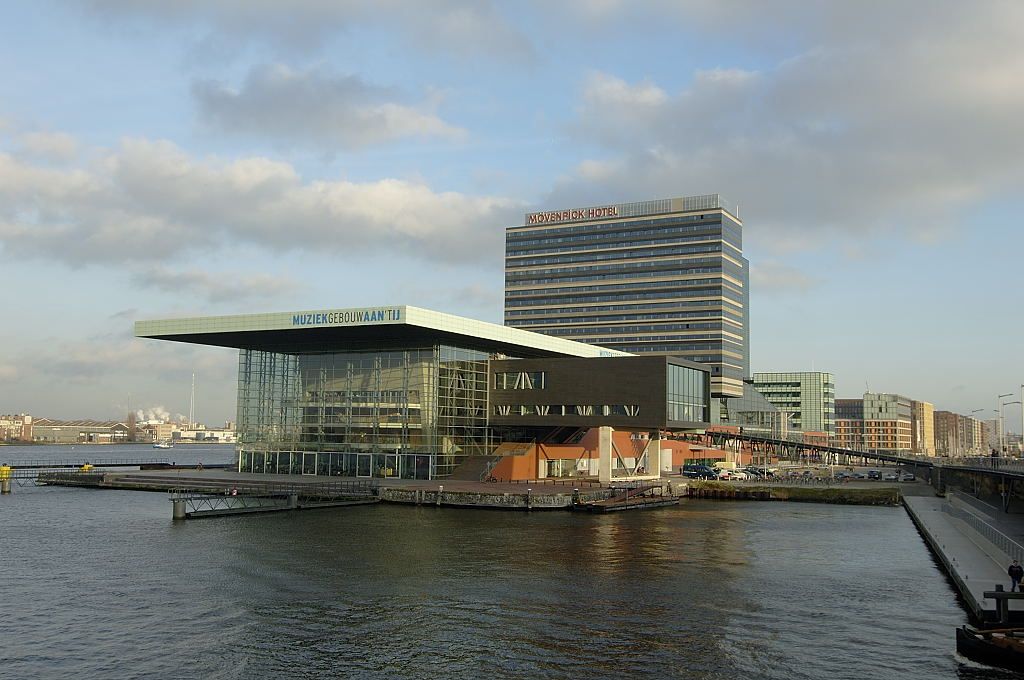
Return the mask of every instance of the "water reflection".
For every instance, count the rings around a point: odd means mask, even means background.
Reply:
[[[998,678],[1018,676],[960,663],[954,656],[953,630],[966,618],[902,509],[854,508],[772,503],[687,502],[677,508],[606,515],[472,511],[418,507],[372,506],[172,523],[165,495],[36,488],[0,503],[5,528],[3,560],[11,603],[0,623],[7,661],[1,670],[19,678],[64,674],[80,677],[321,677],[706,678]]]

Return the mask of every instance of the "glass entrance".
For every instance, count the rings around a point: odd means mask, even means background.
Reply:
[[[357,464],[356,477],[371,477],[372,472],[371,461],[371,454],[357,454]]]
[[[303,457],[301,475],[316,475],[317,471],[316,469],[317,455],[316,453],[304,452]]]

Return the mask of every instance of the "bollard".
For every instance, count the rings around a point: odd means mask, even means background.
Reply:
[[[185,499],[175,499],[172,502],[173,507],[172,516],[173,520],[182,520],[186,519]]]
[[[443,485],[439,485],[439,489],[437,493],[436,504],[436,506],[440,506],[443,492]]]

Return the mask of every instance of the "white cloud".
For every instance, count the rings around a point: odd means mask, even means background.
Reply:
[[[32,132],[21,135],[18,139],[18,149],[21,154],[32,157],[47,160],[65,161],[74,158],[78,150],[78,142],[72,135],[61,132]]]
[[[421,183],[396,178],[360,183],[342,180],[304,181],[290,164],[259,157],[230,160],[213,157],[195,158],[169,142],[127,138],[117,149],[99,151],[100,160],[84,166],[43,167],[0,152],[0,244],[8,256],[47,258],[71,264],[160,260],[209,248],[218,244],[251,245],[274,252],[291,251],[357,253],[385,247],[390,256],[399,255],[436,261],[475,262],[475,253],[501,248],[502,225],[509,224],[519,207],[508,199],[436,191]]]
[[[413,3],[402,0],[291,0],[287,2],[264,0],[112,0],[77,0],[87,11],[107,22],[119,20],[139,20],[162,27],[170,23],[197,26],[208,32],[207,42],[223,48],[231,44],[266,43],[291,51],[312,52],[358,26],[381,28],[387,33],[397,31],[409,43],[433,52],[462,56],[470,55],[502,60],[531,61],[536,56],[528,39],[498,9],[498,5],[490,0],[421,0]]]
[[[139,285],[173,293],[191,299],[198,297],[214,303],[230,302],[237,303],[248,300],[262,300],[292,293],[300,287],[294,280],[260,274],[247,274],[219,269],[215,272],[195,270],[187,271],[175,271],[165,266],[155,265],[135,271],[132,275],[132,280]]]
[[[201,123],[221,133],[249,135],[322,149],[352,149],[390,142],[405,138],[438,138],[456,140],[465,137],[465,131],[444,122],[432,110],[433,104],[408,105],[398,102],[396,93],[370,84],[355,76],[341,76],[321,70],[298,71],[281,64],[252,68],[240,88],[232,88],[218,82],[201,81],[194,84],[193,93],[198,103]]]
[[[750,275],[751,283],[751,290],[761,295],[789,292],[805,292],[820,283],[798,268],[773,260],[765,260],[759,262],[751,263]]]
[[[581,106],[569,129],[574,138],[599,147],[599,160],[580,163],[574,177],[562,180],[544,203],[555,206],[608,200],[608,196],[647,197],[720,192],[740,204],[749,222],[747,236],[770,248],[777,244],[811,247],[835,234],[894,233],[925,241],[945,236],[963,211],[1024,182],[1024,142],[1019,121],[1024,119],[1024,56],[1018,48],[1024,36],[1024,6],[1011,3],[943,3],[943,11],[912,12],[901,4],[885,22],[875,22],[871,12],[830,5],[821,11],[799,15],[791,33],[803,42],[798,52],[787,54],[755,70],[726,66],[693,72],[689,84],[675,91],[648,79],[629,82],[609,73],[591,74],[582,85]],[[798,11],[794,5],[771,6],[777,17],[765,17],[768,5],[738,3],[750,16],[714,3],[641,3],[645,12],[656,6],[668,13],[692,13],[695,23],[718,32],[730,26],[739,35],[756,27],[763,36]],[[601,21],[624,21],[633,8],[610,5]],[[914,15],[913,30],[904,30],[899,18]]]

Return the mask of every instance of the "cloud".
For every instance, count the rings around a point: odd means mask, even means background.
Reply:
[[[422,183],[394,178],[360,183],[342,180],[304,181],[290,164],[259,157],[230,160],[213,157],[194,158],[170,142],[127,138],[117,149],[97,151],[99,159],[87,165],[40,166],[0,151],[0,243],[6,256],[61,261],[69,265],[161,261],[227,244],[234,248],[249,245],[271,252],[298,251],[351,257],[370,252],[439,262],[474,263],[479,252],[498,252],[503,235],[501,227],[512,222],[522,207],[507,199],[435,191]]]
[[[406,138],[437,138],[456,140],[465,138],[465,131],[446,123],[430,110],[430,105],[409,106],[395,101],[396,95],[386,89],[372,85],[355,76],[340,76],[320,70],[297,71],[280,64],[252,68],[240,88],[234,89],[215,81],[198,81],[193,86],[193,94],[199,106],[200,121],[206,126],[221,133],[253,136],[321,149],[353,149],[391,142]]]
[[[831,6],[798,17],[800,29],[786,34],[801,46],[752,68],[725,66],[694,71],[685,87],[674,90],[650,79],[626,80],[613,73],[591,73],[582,84],[578,109],[568,126],[570,137],[599,149],[556,185],[544,203],[553,206],[608,201],[608,196],[639,197],[672,196],[719,192],[739,204],[748,222],[747,236],[772,249],[775,243],[811,248],[838,233],[854,239],[868,233],[909,237],[921,242],[946,237],[967,209],[1024,182],[1024,137],[1019,132],[1024,113],[1024,55],[1019,50],[1024,22],[1024,6],[1012,3],[970,3],[949,3],[920,17],[901,6],[886,22],[868,21],[872,13]],[[737,3],[751,12],[750,18],[721,8],[731,3],[687,3],[696,23],[720,31],[732,20],[741,34],[761,20],[760,33],[766,34],[797,9],[784,3],[781,15],[773,20],[752,4]],[[623,21],[630,11],[628,4],[605,3],[601,20]],[[916,17],[907,25],[897,20],[908,13]]]
[[[132,276],[132,280],[139,285],[189,297],[201,297],[213,303],[268,299],[293,292],[299,288],[298,284],[292,280],[259,274],[244,274],[221,270],[214,273],[203,271],[173,271],[166,267],[157,265],[136,271]]]
[[[207,32],[206,44],[220,48],[260,43],[295,52],[313,52],[360,26],[383,29],[385,33],[396,31],[411,45],[427,51],[458,56],[472,55],[501,60],[532,61],[535,57],[534,49],[526,36],[498,11],[496,3],[486,0],[436,0],[413,2],[402,0],[294,0],[286,2],[227,0],[77,0],[86,11],[104,21],[142,21],[162,28],[168,24],[180,24],[199,27]]]
[[[16,366],[9,364],[0,364],[0,379],[14,381],[18,375],[18,371]]]
[[[809,290],[819,284],[820,282],[808,276],[798,268],[775,261],[767,260],[751,264],[750,276],[751,280],[751,290],[759,294],[770,294],[786,292],[803,292]]]
[[[120,375],[148,376],[147,378],[183,381],[194,372],[212,375],[223,380],[232,380],[236,366],[230,359],[224,360],[233,350],[195,346],[182,343],[168,343],[136,338],[130,333],[130,324],[125,324],[126,332],[117,332],[55,342],[21,357],[27,375],[50,377],[76,384],[87,385],[94,381]]]
[[[18,139],[18,151],[21,155],[44,160],[66,161],[74,158],[78,150],[78,142],[72,135],[61,132],[32,132],[21,135]]]

